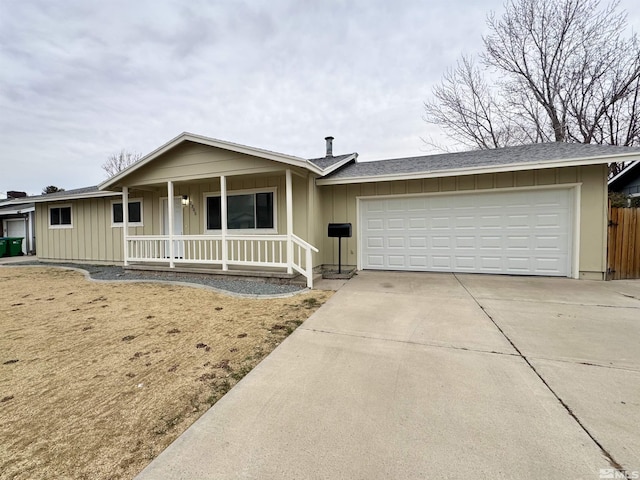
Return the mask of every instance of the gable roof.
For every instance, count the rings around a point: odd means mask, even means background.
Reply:
[[[317,185],[356,183],[376,181],[395,180],[489,173],[583,165],[611,163],[617,161],[640,160],[640,148],[622,147],[617,146],[552,142],[509,147],[487,150],[480,150],[443,154],[354,163],[346,166],[318,180]]]
[[[348,154],[336,156],[327,156],[319,158],[310,159],[307,161],[312,163],[322,170],[322,174],[326,175],[348,163],[352,161],[357,159],[358,153],[352,153]]]
[[[154,159],[185,142],[191,142],[249,155],[289,165],[303,168],[319,175],[324,175],[324,169],[319,165],[300,157],[275,152],[207,137],[186,132],[183,133],[156,149],[114,176],[97,186],[100,190],[104,190],[115,185],[133,172],[153,161]]]
[[[630,165],[615,176],[609,180],[608,184],[610,190],[615,191],[619,189],[624,187],[626,182],[628,182],[634,179],[636,175],[640,175],[640,161],[636,161]]]

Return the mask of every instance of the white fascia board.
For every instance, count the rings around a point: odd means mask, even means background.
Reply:
[[[165,153],[183,142],[188,141],[214,147],[258,157],[307,169],[319,174],[322,174],[321,170],[313,165],[305,159],[238,144],[193,134],[184,131],[183,133],[156,149],[122,171],[107,180],[98,186],[101,191],[117,183],[122,179],[134,171],[142,167],[161,155]]]
[[[13,215],[32,212],[35,211],[35,206],[31,206],[29,207],[21,208],[17,207],[14,209],[5,209],[7,210],[0,209],[0,216],[7,215]]]
[[[38,203],[53,202],[74,200],[83,199],[93,198],[108,197],[116,196],[120,197],[122,195],[120,192],[108,191],[97,191],[99,192],[84,193],[80,193],[50,197],[48,199],[46,195],[36,198],[31,198],[28,200],[32,203]]]
[[[628,173],[628,171],[636,166],[639,162],[640,161],[635,161],[630,165],[626,168],[613,177],[608,181],[608,185],[615,181],[619,178]]]
[[[406,180],[460,176],[532,170],[578,166],[583,166],[603,164],[619,161],[640,160],[640,153],[634,153],[632,154],[623,154],[614,156],[581,158],[567,161],[533,162],[496,166],[487,166],[457,169],[407,173],[391,174],[372,176],[333,178],[325,179],[321,178],[317,180],[317,185],[333,185],[363,183],[400,180]]]

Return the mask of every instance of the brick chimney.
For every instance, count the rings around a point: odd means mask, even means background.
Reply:
[[[23,198],[27,196],[26,192],[14,191],[7,191],[7,199],[12,199]]]

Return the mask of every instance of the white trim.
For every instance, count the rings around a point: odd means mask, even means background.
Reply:
[[[571,183],[527,186],[521,187],[509,187],[503,188],[497,187],[485,189],[457,190],[442,192],[429,192],[406,194],[372,195],[360,196],[356,196],[356,244],[357,248],[356,269],[362,270],[363,261],[362,258],[361,237],[361,201],[365,200],[418,197],[424,197],[447,196],[496,193],[504,193],[525,191],[556,190],[569,190],[572,194],[574,200],[572,206],[573,226],[570,232],[571,237],[569,243],[572,250],[568,258],[569,265],[567,265],[568,278],[579,279],[580,231],[580,210],[581,192],[582,182],[578,183]]]
[[[237,229],[229,229],[232,235],[268,234],[278,234],[278,216],[277,187],[265,187],[261,188],[247,189],[227,191],[227,197],[241,195],[248,195],[262,193],[273,193],[273,220],[274,228]],[[206,234],[211,234],[215,235],[220,234],[221,230],[207,229],[207,198],[212,197],[222,197],[222,192],[213,192],[207,192],[203,193],[202,211],[203,225],[203,232]]]
[[[228,208],[227,202],[228,198],[226,176],[220,176],[220,185],[221,225],[220,231],[222,244],[222,271],[228,271],[228,260],[229,260],[227,240],[228,220],[227,210]]]
[[[634,153],[632,154],[622,154],[614,156],[600,157],[589,157],[564,161],[532,162],[495,166],[469,167],[448,170],[428,171],[409,173],[388,174],[382,175],[338,178],[318,179],[316,185],[334,185],[364,183],[370,183],[391,181],[421,179],[471,175],[533,170],[579,166],[606,164],[613,162],[622,157],[632,157],[634,160],[640,158],[640,154]]]
[[[57,204],[48,206],[48,229],[73,229],[73,209],[72,204]],[[51,225],[51,210],[55,208],[70,208],[70,216],[71,224]]]
[[[294,265],[293,253],[293,190],[291,169],[287,169],[285,175],[286,219],[287,250],[287,273],[290,274],[293,272],[293,263]]]
[[[304,168],[318,174],[322,174],[322,170],[304,158],[279,153],[207,137],[186,132],[184,132],[150,153],[127,168],[104,182],[97,187],[101,190],[103,190],[118,183],[129,174],[147,164],[156,158],[184,142],[188,141],[239,153],[253,156],[285,164]]]
[[[11,215],[16,215],[25,214],[31,212],[35,212],[35,208],[36,207],[32,206],[31,207],[19,208],[8,210],[10,209],[0,209],[0,216]]]
[[[117,197],[121,196],[121,192],[105,191],[97,191],[99,192],[79,193],[64,195],[54,195],[52,194],[35,197],[27,197],[21,198],[22,202],[17,203],[25,203],[28,198],[28,203],[40,203],[51,202],[66,201],[78,199],[82,199],[106,197]],[[14,203],[15,199],[8,203]]]
[[[167,204],[168,228],[169,250],[169,267],[174,269],[175,265],[174,262],[175,258],[174,237],[174,204],[175,200],[174,195],[174,185],[172,181],[167,181]],[[164,213],[163,216],[164,219]]]
[[[579,183],[572,186],[574,199],[573,214],[573,220],[574,222],[572,236],[572,252],[573,256],[571,268],[571,274],[573,279],[579,279],[580,264],[581,216],[581,209],[582,183]],[[605,246],[603,254],[605,258],[604,268],[606,272],[606,254],[607,250],[606,246],[607,242],[606,233],[608,216],[608,212],[606,210],[604,216],[605,241],[604,239]],[[605,199],[605,210],[608,209],[607,199]],[[607,196],[607,190],[605,187],[605,196]]]
[[[629,165],[616,175],[607,181],[608,185],[610,185],[621,177],[627,174],[629,170],[636,166],[640,161],[640,160],[636,161],[635,161]]]
[[[28,253],[34,251],[35,251],[34,231],[35,221],[35,211],[29,211],[28,214],[28,232],[29,236],[28,241]]]
[[[127,186],[124,186],[122,190],[122,216],[123,220],[122,225],[123,230],[122,230],[124,246],[123,251],[123,259],[125,267],[129,265],[128,257],[129,257],[128,233],[129,231],[129,217],[128,206],[130,202],[129,197],[129,190]],[[111,205],[112,215],[112,227],[113,225],[113,204]],[[142,204],[140,207],[140,216],[142,220]]]
[[[464,195],[478,193],[494,193],[514,191],[537,190],[562,189],[570,189],[582,185],[581,181],[576,183],[566,183],[542,185],[536,185],[517,187],[498,187],[463,190],[456,190],[433,192],[429,192],[405,194],[398,194],[357,196],[356,199],[358,199],[393,198],[428,196],[456,195],[460,194]]]
[[[130,204],[138,202],[140,203],[140,222],[133,222],[127,221],[128,227],[143,227],[144,225],[143,202],[143,198],[132,198],[127,202]],[[118,200],[111,200],[111,228],[122,228],[124,225],[124,221],[118,223],[114,222],[113,205],[118,204],[125,205],[122,199]],[[124,219],[124,207],[123,209],[123,221]],[[124,188],[128,187],[122,187],[124,192]]]

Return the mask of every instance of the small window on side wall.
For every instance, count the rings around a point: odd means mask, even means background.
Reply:
[[[72,228],[72,221],[71,206],[57,206],[49,208],[49,228]]]
[[[142,200],[130,200],[128,206],[128,224],[131,226],[143,226],[142,215]],[[123,202],[112,202],[112,226],[122,226],[124,220],[123,215]]]

